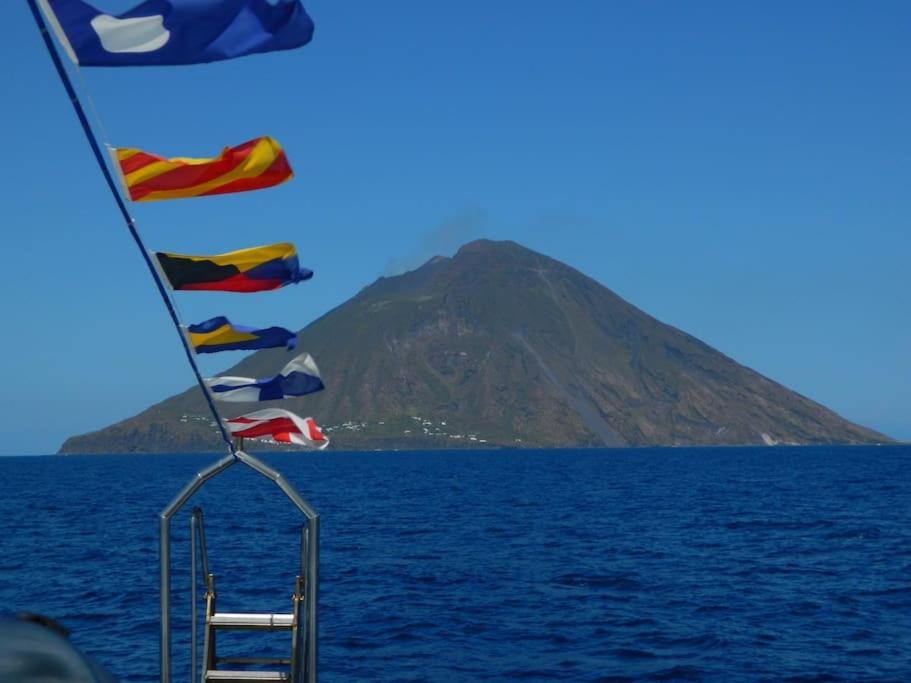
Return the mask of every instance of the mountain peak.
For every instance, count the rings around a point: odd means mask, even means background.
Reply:
[[[540,254],[516,242],[509,240],[495,240],[484,238],[480,238],[467,243],[460,247],[456,253],[455,257],[477,254],[485,254],[520,257],[532,255],[537,256],[541,256]]]
[[[495,240],[487,238],[480,238],[466,243],[459,248],[457,253],[477,251],[487,251],[507,248],[512,249],[519,249],[529,251],[527,248],[511,240]]]

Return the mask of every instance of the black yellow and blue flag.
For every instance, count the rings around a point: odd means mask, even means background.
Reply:
[[[297,48],[311,42],[314,26],[299,0],[147,0],[120,14],[106,13],[81,0],[38,0],[63,47],[74,63],[85,66],[130,66],[195,64],[229,59],[252,54]]]
[[[299,266],[296,250],[291,243],[278,243],[270,245],[248,248],[222,254],[201,256],[159,252],[155,255],[171,289],[178,290],[242,292],[247,293],[271,290],[310,279],[314,272]]]
[[[196,353],[213,353],[234,350],[254,350],[281,347],[285,347],[290,350],[296,347],[296,333],[280,327],[256,328],[232,324],[225,316],[219,316],[197,324],[189,325],[186,329],[186,337]]]

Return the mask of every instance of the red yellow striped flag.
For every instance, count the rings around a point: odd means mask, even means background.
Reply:
[[[214,158],[165,158],[133,148],[112,148],[112,154],[119,168],[124,188],[132,201],[153,201],[249,191],[278,185],[292,178],[293,174],[284,152],[278,142],[265,135],[232,148],[225,148],[219,156]]]

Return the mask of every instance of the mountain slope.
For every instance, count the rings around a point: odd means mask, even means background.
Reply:
[[[564,446],[886,442],[887,437],[842,419],[834,413],[739,364],[696,339],[645,314],[598,283],[566,265],[513,243],[482,240],[465,245],[452,259],[439,257],[404,275],[380,279],[300,332],[298,350],[311,352],[319,365],[328,389],[319,394],[274,404],[314,417],[329,432],[335,448],[413,448],[467,446]],[[193,388],[107,429],[67,439],[60,452],[196,451],[218,449],[218,440],[198,389]],[[282,349],[254,353],[224,373],[243,376],[273,375],[291,356]],[[256,404],[235,404],[241,410],[224,410],[227,416],[256,409]]]

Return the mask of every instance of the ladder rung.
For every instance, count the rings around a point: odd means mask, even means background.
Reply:
[[[284,630],[291,629],[294,624],[294,614],[256,613],[215,613],[209,619],[208,623],[215,628],[225,630],[233,629],[244,630]]]
[[[221,670],[207,670],[205,680],[208,681],[219,681],[223,683],[235,683],[258,682],[282,682],[291,680],[289,674],[285,672],[269,671],[243,671]]]
[[[287,658],[266,657],[216,657],[216,664],[262,665],[291,665],[291,660]]]

